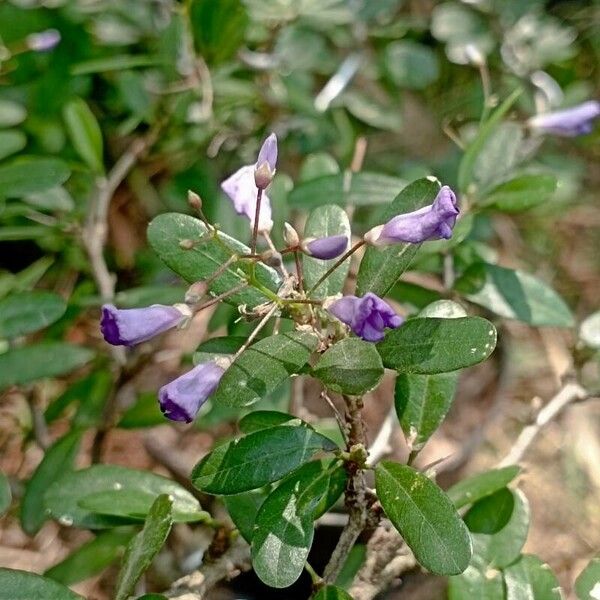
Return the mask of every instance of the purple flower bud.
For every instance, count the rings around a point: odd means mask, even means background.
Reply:
[[[275,173],[278,154],[278,144],[276,135],[272,132],[264,141],[258,155],[256,166],[257,169],[266,162],[271,172]]]
[[[256,208],[256,204],[258,189],[255,183],[254,176],[255,165],[248,165],[241,168],[220,184],[221,188],[232,201],[236,212],[247,217],[250,221],[250,227],[253,228]],[[267,195],[262,193],[261,208],[259,220],[259,231],[264,231],[268,232],[272,229],[273,223],[271,216],[271,208],[270,201]]]
[[[117,309],[113,304],[105,304],[102,308],[102,314],[100,328],[105,340],[112,345],[119,345],[132,346],[145,341],[180,324],[187,316],[177,307],[156,304],[145,308],[125,309]]]
[[[51,50],[58,45],[61,39],[61,35],[59,31],[55,29],[48,29],[48,30],[36,33],[33,33],[27,36],[25,42],[28,49],[38,52],[43,52]]]
[[[590,133],[593,128],[593,121],[600,116],[600,102],[594,100],[588,101],[573,107],[558,111],[539,114],[529,119],[528,124],[531,128],[539,130],[543,132],[565,137],[573,137]]]
[[[166,417],[174,421],[181,421],[189,423],[194,419],[201,407],[207,399],[216,389],[225,370],[212,361],[199,364],[191,370],[160,388],[158,395],[161,410]]]
[[[432,204],[415,211],[394,217],[384,225],[375,227],[365,234],[364,240],[371,245],[380,246],[397,243],[420,243],[428,240],[447,239],[451,238],[453,229],[459,211],[456,196],[449,186],[443,186],[438,193]]]
[[[376,342],[384,338],[384,328],[398,328],[403,322],[403,318],[396,314],[392,308],[383,299],[370,292],[360,298],[352,295],[345,296],[331,304],[327,309],[337,318],[349,326],[354,333],[366,341]]]
[[[327,237],[315,239],[308,239],[303,242],[302,248],[305,253],[319,259],[329,260],[337,257],[347,250],[348,242],[348,237],[344,235],[336,235]]]

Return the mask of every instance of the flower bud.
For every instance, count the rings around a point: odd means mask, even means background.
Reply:
[[[191,208],[198,211],[202,209],[202,200],[200,196],[196,193],[188,189],[188,203]]]
[[[59,31],[55,29],[49,29],[41,32],[29,34],[25,40],[26,46],[31,50],[37,52],[43,52],[50,51],[58,45],[61,39],[61,35]]]
[[[204,281],[197,281],[189,287],[185,294],[185,303],[189,305],[193,305],[198,303],[206,294],[208,290],[208,287]]]
[[[302,250],[308,255],[319,259],[328,260],[336,258],[346,251],[348,244],[348,237],[345,235],[335,235],[322,238],[309,238],[303,241],[302,246]]]
[[[295,248],[299,246],[300,240],[299,236],[297,232],[292,225],[285,221],[284,226],[284,234],[283,236],[286,243],[290,248]]]
[[[279,252],[272,250],[265,250],[261,255],[261,261],[267,265],[276,268],[281,268],[283,261],[282,256]]]
[[[270,184],[272,180],[274,174],[269,167],[268,163],[264,162],[254,170],[254,179],[256,187],[263,190],[267,188]]]

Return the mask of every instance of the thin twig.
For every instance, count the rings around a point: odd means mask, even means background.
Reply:
[[[346,425],[344,419],[342,415],[337,408],[332,400],[325,390],[323,390],[320,395],[328,404],[332,410],[341,432],[345,442],[348,443],[348,435],[346,429]]]
[[[260,211],[261,207],[262,195],[263,191],[262,188],[257,188],[257,194],[255,212],[251,244],[251,254],[255,254],[256,250],[258,234]]]
[[[243,345],[236,353],[233,358],[233,362],[247,349],[254,340],[258,334],[264,327],[268,322],[278,308],[275,304],[264,316]]]
[[[361,239],[355,244],[322,275],[321,277],[312,287],[307,293],[309,295],[313,293],[339,266],[367,242]]]
[[[391,452],[391,438],[398,423],[398,419],[396,413],[395,406],[392,405],[378,433],[369,450],[369,456],[367,460],[367,465],[373,466],[385,456]]]

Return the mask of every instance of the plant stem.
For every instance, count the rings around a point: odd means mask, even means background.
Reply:
[[[326,272],[311,288],[307,293],[309,295],[313,293],[320,285],[324,281],[346,260],[355,252],[361,247],[365,245],[365,241],[361,239],[353,246],[330,268]]]
[[[257,240],[258,234],[259,220],[261,205],[263,191],[262,188],[258,188],[257,191],[256,207],[254,221],[252,237],[251,246],[251,255],[256,253]]]
[[[205,303],[195,308],[194,307],[194,312],[198,312],[211,306],[227,298],[248,287],[248,282],[244,282],[219,295],[212,298]]]
[[[274,305],[265,315],[240,349],[236,353],[233,358],[233,362],[240,356],[242,352],[246,350],[254,340],[258,334],[264,327],[267,323],[278,307],[277,305]]]
[[[299,252],[294,250],[294,255],[298,284],[298,288],[300,293],[304,293],[304,288],[302,263],[300,259]]]

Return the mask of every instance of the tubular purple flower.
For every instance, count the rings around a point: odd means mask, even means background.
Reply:
[[[362,297],[348,295],[332,303],[328,308],[329,312],[341,321],[348,325],[355,334],[366,341],[375,342],[383,340],[385,328],[398,328],[403,322],[403,318],[396,314],[390,305],[373,293],[369,292]]]
[[[44,31],[30,34],[26,37],[25,44],[31,50],[38,52],[50,51],[58,45],[61,39],[61,35],[59,31],[55,29],[49,29]]]
[[[348,237],[344,235],[336,235],[327,237],[314,239],[315,238],[309,238],[303,241],[302,246],[303,251],[307,254],[318,259],[329,260],[337,257],[347,250],[348,244]]]
[[[449,186],[443,186],[438,193],[432,204],[412,212],[396,216],[385,224],[373,228],[365,234],[364,239],[367,243],[376,246],[380,246],[398,243],[420,243],[428,240],[447,239],[451,238],[453,229],[459,210],[456,196]]]
[[[232,201],[235,209],[238,214],[246,216],[250,221],[250,227],[253,228],[255,215],[258,189],[254,179],[254,165],[248,165],[241,168],[220,184],[221,188]],[[263,192],[262,196],[259,220],[259,231],[270,232],[273,226],[270,200],[267,195]]]
[[[214,361],[199,364],[191,370],[160,388],[158,395],[160,408],[163,413],[168,419],[190,423],[196,416],[199,410],[208,398],[216,389],[225,370]]]
[[[277,138],[275,134],[271,133],[262,144],[255,167],[254,176],[256,187],[265,190],[271,182],[275,174],[278,152]]]
[[[573,137],[590,133],[593,128],[593,121],[600,116],[600,102],[592,100],[567,109],[546,113],[539,114],[529,119],[528,124],[530,128],[543,132],[565,137]]]
[[[100,328],[105,340],[112,345],[119,345],[132,346],[145,341],[180,324],[190,316],[183,307],[161,305],[157,304],[145,308],[125,309],[117,309],[113,304],[105,304],[102,308],[102,314]]]

